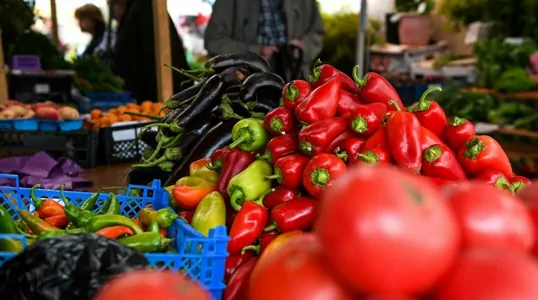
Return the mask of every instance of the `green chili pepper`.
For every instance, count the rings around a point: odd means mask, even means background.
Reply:
[[[151,208],[142,208],[139,213],[139,219],[142,225],[149,225],[152,220],[156,221],[160,228],[164,228],[165,229],[171,226],[175,220],[179,218],[175,212],[168,208],[164,208],[156,211]]]
[[[61,185],[60,190],[60,195],[61,199],[64,203],[64,210],[68,219],[70,222],[76,225],[82,211],[80,208],[70,202],[66,197],[64,193],[64,187],[65,186]]]
[[[94,193],[85,201],[80,205],[80,209],[86,211],[93,211],[94,208],[99,196],[99,193]]]
[[[35,195],[35,189],[41,187],[39,186],[41,185],[37,184],[33,186],[32,186],[30,190],[30,197],[33,202],[34,202],[35,208],[37,211],[43,204],[44,200],[43,200],[39,198]]]
[[[264,160],[255,160],[244,170],[232,178],[229,183],[227,189],[230,199],[231,206],[237,211],[239,210],[242,204],[246,201],[250,201],[255,200],[262,196],[265,192],[271,189],[271,181],[265,178],[273,174],[273,169],[270,163]]]
[[[92,218],[96,216],[96,214],[92,212],[88,211],[82,211],[78,216],[77,220],[73,223],[78,227],[84,228],[89,222]]]
[[[98,215],[102,215],[106,213],[110,207],[111,206],[112,198],[113,197],[108,197],[104,204],[102,206],[96,213]]]
[[[244,151],[250,152],[259,150],[265,147],[270,137],[263,125],[263,121],[256,119],[252,118],[248,118],[239,121],[233,126],[232,131],[232,138],[233,142],[229,146],[230,149],[237,147]]]
[[[117,214],[119,215],[121,211],[121,205],[118,200],[114,193],[110,193],[108,198],[101,208],[101,209],[97,211],[97,215],[104,215]]]
[[[160,233],[160,229],[159,225],[156,220],[151,220],[148,226],[147,231],[148,232],[153,232]]]
[[[18,213],[34,234],[39,234],[43,232],[48,231],[60,230],[60,229],[56,227],[49,224],[43,220],[36,216],[24,210],[18,210]]]
[[[198,231],[204,235],[208,237],[209,230],[214,228],[220,225],[226,225],[226,208],[224,200],[222,196],[219,192],[215,191],[205,196],[200,202],[197,206],[193,216],[191,224]]]
[[[131,219],[127,217],[120,215],[97,215],[90,219],[84,227],[87,232],[96,232],[101,229],[106,227],[120,225],[128,227],[132,229],[136,234],[143,233],[143,230]]]
[[[83,233],[84,231],[83,229],[79,228],[77,229],[68,230],[64,230],[46,231],[41,233],[36,237],[40,240],[48,238],[52,238],[68,234],[72,234]]]
[[[164,237],[158,232],[146,232],[138,234],[116,240],[129,247],[136,249],[136,250],[144,253],[149,252],[158,252],[162,251],[169,245],[172,240]]]
[[[18,234],[20,233],[19,229],[9,213],[2,204],[0,207],[0,234]],[[0,239],[0,252],[16,252],[16,253],[20,252],[24,249],[20,240],[12,239]]]

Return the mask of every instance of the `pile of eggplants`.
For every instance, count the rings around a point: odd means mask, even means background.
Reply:
[[[188,175],[190,162],[209,156],[216,150],[232,142],[231,134],[232,128],[237,121],[243,118],[254,117],[262,119],[266,113],[278,106],[282,90],[285,83],[281,77],[271,72],[271,68],[268,62],[260,55],[250,52],[216,56],[207,61],[203,68],[189,71],[175,70],[185,74],[190,78],[197,81],[194,85],[174,95],[163,106],[170,111],[156,123],[149,124],[147,130],[151,127],[157,127],[159,131],[142,130],[139,138],[149,146],[150,150],[145,153],[140,163],[133,165],[133,172],[143,172],[148,169],[148,182],[154,174],[156,169],[169,174],[167,182],[173,183],[176,179]],[[137,174],[138,178],[143,177]]]

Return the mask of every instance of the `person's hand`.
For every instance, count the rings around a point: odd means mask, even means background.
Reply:
[[[295,39],[290,41],[289,40],[289,44],[293,45],[301,49],[305,48],[304,47],[304,43],[302,41]]]
[[[272,46],[264,45],[261,49],[261,54],[266,60],[270,60],[274,53],[278,52],[278,48],[276,46]]]

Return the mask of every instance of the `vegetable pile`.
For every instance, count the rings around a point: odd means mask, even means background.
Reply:
[[[24,210],[18,210],[21,219],[15,223],[4,207],[0,205],[0,217],[3,228],[0,228],[0,234],[24,234],[30,243],[39,240],[67,234],[73,234],[86,232],[99,234],[111,239],[116,239],[120,242],[141,252],[162,252],[167,250],[171,240],[167,238],[167,228],[171,226],[174,221],[179,218],[175,212],[168,208],[156,211],[149,207],[141,209],[137,218],[133,219],[120,214],[121,206],[115,195],[111,193],[106,201],[99,210],[94,211],[99,194],[95,193],[87,199],[79,206],[74,205],[64,196],[63,187],[60,192],[62,201],[65,207],[53,199],[44,199],[36,197],[35,190],[40,185],[35,185],[30,192],[30,196],[36,211],[32,214]],[[10,240],[2,240],[4,244],[0,244],[0,251],[20,252],[23,248],[18,241]]]
[[[98,130],[99,128],[108,127],[116,123],[132,121],[151,121],[151,119],[147,117],[127,114],[124,112],[128,112],[136,114],[140,113],[155,117],[164,116],[167,110],[161,110],[163,105],[162,103],[153,103],[152,101],[146,100],[139,105],[134,103],[129,103],[125,105],[121,105],[115,108],[112,108],[105,112],[99,109],[92,109],[90,113],[90,119],[88,119],[86,129],[91,130]]]
[[[33,104],[24,104],[15,100],[11,100],[5,104],[0,106],[0,120],[17,119],[28,119],[35,118],[45,120],[52,120],[56,121],[65,120],[75,120],[80,118],[79,112],[74,108],[67,106],[61,106],[53,102],[49,101]]]

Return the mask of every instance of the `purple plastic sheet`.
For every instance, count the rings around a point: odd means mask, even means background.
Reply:
[[[39,183],[43,189],[59,189],[62,184],[66,189],[71,190],[76,190],[85,189],[91,187],[92,183],[79,175],[83,172],[83,169],[79,166],[70,158],[62,158],[56,160],[43,151],[35,154],[27,156],[10,157],[0,159],[0,173],[7,174],[15,174],[19,175],[20,181],[20,185],[29,187]],[[0,178],[0,186],[10,186],[14,185],[14,181],[4,178]]]

